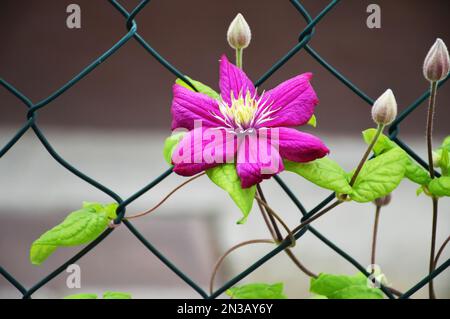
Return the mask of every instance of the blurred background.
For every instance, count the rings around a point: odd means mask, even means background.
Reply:
[[[37,122],[54,147],[68,162],[126,198],[168,168],[161,154],[165,137],[170,134],[171,87],[176,78],[131,39],[116,53],[72,88],[39,111]],[[401,111],[429,88],[421,72],[424,56],[437,37],[450,44],[448,21],[449,1],[406,0],[388,1],[343,0],[318,25],[310,44],[325,59],[374,99],[390,87],[394,90]],[[0,35],[4,43],[0,48],[0,76],[20,90],[34,102],[40,101],[59,88],[126,34],[125,19],[106,1],[1,0],[0,5]],[[206,1],[154,0],[137,15],[138,31],[159,53],[185,74],[217,89],[219,56],[225,52],[231,59],[234,53],[226,43],[226,29],[238,11],[243,13],[252,29],[252,43],[244,54],[244,69],[254,81],[296,44],[298,36],[307,24],[288,0]],[[50,157],[30,130],[0,161],[0,263],[28,288],[73,255],[79,248],[60,249],[40,267],[32,266],[27,258],[30,245],[39,235],[59,222],[70,212],[78,209],[83,201],[110,202],[110,198],[71,174]],[[269,237],[256,206],[246,225],[235,225],[241,214],[226,194],[203,177],[179,191],[153,215],[136,220],[135,225],[162,252],[206,290],[214,262],[229,247],[244,240]],[[66,288],[67,273],[63,273],[34,294],[34,298],[59,297],[74,293],[118,290],[130,292],[137,298],[198,298],[197,294],[168,269],[123,227],[119,227],[111,236],[78,262],[82,270],[81,289]],[[264,90],[300,73],[310,71],[314,73],[313,85],[320,99],[317,128],[301,128],[321,137],[332,151],[331,156],[349,170],[355,166],[366,149],[359,132],[371,126],[370,107],[304,52],[300,52],[263,84]],[[381,212],[377,261],[394,288],[405,291],[427,274],[431,227],[431,200],[415,195],[416,185],[405,180],[394,193],[392,204]],[[348,203],[316,222],[317,228],[362,264],[369,265],[374,206]],[[292,298],[308,298],[309,281],[282,252],[242,281],[284,282],[287,295]],[[294,250],[300,260],[315,272],[354,274],[356,269],[314,237],[306,234]],[[0,91],[0,145],[4,145],[26,121],[26,107],[2,87]],[[217,279],[216,287],[248,267],[273,247],[258,245],[235,252],[228,258]],[[401,125],[400,137],[425,158],[425,140],[426,102]],[[293,227],[298,224],[299,212],[273,180],[261,184],[270,204]],[[128,207],[129,215],[150,208],[185,179],[173,175]],[[281,174],[309,210],[329,194],[293,174]],[[448,134],[450,90],[445,84],[438,94],[435,133],[436,146]],[[450,200],[440,201],[438,245],[449,235]],[[66,28],[66,8],[71,2],[81,6],[81,29]],[[366,7],[372,2],[381,6],[381,29],[368,29]],[[450,298],[450,273],[447,269],[436,281],[437,297]],[[324,0],[303,0],[303,4],[314,17],[329,3]],[[15,298],[21,295],[0,277],[0,298]],[[122,0],[122,5],[131,11],[139,1]],[[425,287],[413,297],[427,297]],[[441,260],[450,256],[448,249]]]

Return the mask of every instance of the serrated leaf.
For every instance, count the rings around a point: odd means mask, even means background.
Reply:
[[[215,99],[219,99],[220,95],[214,90],[208,86],[198,81],[192,79],[186,76],[187,80],[188,80],[194,85],[198,92],[202,93],[210,97]],[[176,83],[192,91],[194,91],[191,86],[190,86],[185,82],[181,79],[179,77],[176,81]]]
[[[164,158],[166,162],[170,165],[172,165],[172,157],[173,153],[180,142],[184,136],[185,136],[186,132],[179,132],[173,134],[167,138],[166,139],[164,144],[163,153]]]
[[[371,287],[367,283],[367,279],[363,274],[359,273],[353,276],[341,275],[337,275],[322,273],[316,278],[312,278],[310,285],[310,292],[316,294],[324,296],[330,299],[383,299],[383,293],[380,289]]]
[[[408,161],[406,165],[405,177],[411,180],[411,181],[420,185],[427,185],[431,179],[428,172],[407,155],[407,153],[385,135],[382,133],[374,146],[373,151],[376,156],[383,154],[390,150],[394,149],[398,149],[402,151],[407,157]],[[377,129],[370,129],[363,131],[363,138],[366,143],[370,144],[374,137],[376,133]]]
[[[228,295],[233,299],[286,299],[286,297],[283,293],[283,283],[268,284],[262,283],[253,283],[240,286],[233,287],[227,290],[226,293]]]
[[[123,292],[116,292],[106,291],[103,295],[103,299],[132,299],[132,298],[131,294]]]
[[[315,128],[316,128],[317,124],[317,120],[315,115],[313,114],[307,123],[307,125],[309,125]]]
[[[247,219],[252,207],[256,191],[256,186],[244,189],[241,186],[241,182],[236,170],[235,164],[229,163],[231,164],[224,164],[208,170],[206,172],[208,177],[217,185],[221,188],[228,192],[233,201],[234,201],[243,214],[243,218],[238,221],[239,224],[243,224]]]
[[[74,246],[87,243],[98,237],[105,229],[110,221],[116,217],[115,212],[118,206],[116,203],[104,205],[96,203],[92,203],[84,202],[83,208],[68,215],[63,222],[43,234],[31,245],[30,254],[30,260],[32,264],[39,265],[43,262],[60,246]]]
[[[366,202],[370,202],[376,199],[390,194],[399,184],[403,178],[406,170],[406,165],[408,161],[408,158],[402,150],[395,148],[388,151],[365,163],[356,180],[353,186],[353,191],[350,196],[352,200],[363,203]]]
[[[448,176],[441,176],[443,177],[436,178],[432,180],[431,181],[428,186],[428,189],[431,194],[440,197],[446,196],[450,196],[450,177]]]
[[[307,163],[299,163],[288,161],[284,161],[285,170],[296,173],[313,183],[321,187],[343,194],[351,194],[352,189],[348,181],[346,172],[334,161],[327,157],[326,157]]]
[[[85,293],[81,293],[79,294],[75,294],[64,297],[63,299],[96,299],[99,297],[95,294]]]

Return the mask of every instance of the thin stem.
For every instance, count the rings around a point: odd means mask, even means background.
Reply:
[[[350,182],[350,186],[353,186],[356,181],[356,179],[368,158],[371,152],[379,137],[383,131],[385,126],[381,124],[378,124],[377,131],[372,141],[368,147],[357,167],[352,177]]]
[[[437,266],[438,261],[444,250],[446,246],[450,241],[450,235],[443,243],[439,250],[438,249],[438,253],[436,255],[434,262],[434,268],[438,267]]]
[[[271,235],[273,239],[278,239],[280,232],[276,223],[273,219],[273,216],[272,216],[266,212],[262,205],[258,200],[257,202],[260,210],[266,224],[267,228],[268,228]],[[257,193],[260,198],[265,202],[267,203],[267,202],[261,188],[259,184],[257,184]]]
[[[431,244],[430,257],[430,261],[429,272],[432,273],[434,269],[435,263],[435,253],[436,239],[437,229],[438,207],[438,199],[435,197],[432,198],[433,207],[433,211],[432,232]],[[429,280],[429,295],[430,299],[436,299],[433,280]]]
[[[436,81],[432,82],[431,81],[430,92],[429,105],[428,109],[427,126],[426,136],[427,140],[427,145],[428,163],[430,176],[432,179],[435,177],[434,170],[432,152],[432,142],[433,122],[434,114],[436,98],[437,90],[437,82]]]
[[[277,242],[280,242],[284,239],[279,229],[274,216],[278,216],[268,204],[263,192],[259,184],[257,184],[257,191],[260,198],[257,202],[263,216],[268,215],[272,224],[274,231],[271,231],[272,238]],[[284,251],[295,265],[305,274],[310,277],[318,277],[315,273],[311,271],[304,265],[298,259],[290,249],[286,248]],[[288,238],[290,238],[291,242],[295,244],[295,239],[292,232],[286,227],[287,231],[289,235]],[[286,225],[283,221],[282,224]],[[272,227],[268,229],[270,230]]]
[[[374,225],[373,229],[372,248],[371,252],[371,256],[372,274],[375,270],[373,266],[374,265],[375,265],[376,250],[377,238],[378,228],[380,212],[381,212],[381,206],[377,204],[376,208]]]
[[[260,198],[259,197],[255,197],[255,198],[259,203],[265,207],[267,212],[271,215],[277,220],[278,220],[283,227],[286,231],[288,234],[289,239],[290,237],[291,243],[291,247],[294,247],[296,242],[295,239],[295,238],[292,232],[287,225],[281,218],[278,214],[276,214],[270,206]],[[282,241],[282,236],[281,239]]]
[[[427,127],[426,132],[427,148],[428,162],[429,172],[431,179],[435,179],[432,149],[432,144],[433,122],[435,106],[437,90],[437,81],[433,81],[430,85],[430,94],[428,111],[427,118]],[[434,270],[435,262],[434,264],[435,258],[436,234],[437,230],[438,204],[438,199],[433,196],[432,199],[433,208],[432,233],[431,243],[430,258],[429,269],[430,273]],[[429,295],[430,299],[435,299],[436,297],[434,289],[434,285],[433,280],[429,280]]]
[[[125,219],[129,220],[147,215],[151,213],[161,206],[164,202],[168,199],[177,191],[197,178],[206,174],[205,172],[202,173],[197,175],[189,179],[181,184],[175,188],[163,198],[160,202],[150,209],[146,211],[130,216],[126,217]]]
[[[343,203],[341,200],[336,200],[334,203],[329,206],[325,208],[321,211],[310,218],[304,221],[299,225],[292,231],[294,234],[309,224],[325,214],[330,211],[334,208]]]
[[[243,68],[242,60],[243,56],[243,49],[241,48],[239,48],[235,50],[236,52],[236,66],[241,69]]]
[[[254,239],[256,240],[251,240],[240,243],[234,246],[229,249],[219,258],[214,266],[213,271],[210,278],[210,286],[209,284],[210,294],[214,293],[213,292],[213,287],[215,278],[218,271],[218,270],[227,256],[235,250],[241,247],[253,244],[262,243],[276,244],[273,240],[265,239]]]

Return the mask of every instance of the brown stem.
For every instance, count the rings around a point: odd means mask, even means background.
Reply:
[[[446,246],[450,241],[450,235],[443,243],[439,250],[438,249],[438,253],[436,255],[434,262],[434,268],[436,268],[438,261],[444,250]]]
[[[304,227],[306,226],[317,219],[325,214],[334,208],[343,203],[341,200],[336,200],[335,202],[318,213],[317,213],[310,218],[306,220],[299,225],[292,231],[294,234]]]
[[[431,82],[430,93],[428,112],[427,121],[427,135],[426,133],[427,141],[427,147],[428,161],[430,177],[433,179],[435,177],[434,170],[433,158],[432,149],[432,142],[433,122],[434,112],[436,99],[437,87],[437,82]]]
[[[270,206],[260,198],[256,196],[255,198],[261,205],[265,207],[266,210],[269,214],[269,216],[273,216],[276,220],[278,220],[288,234],[289,239],[290,237],[291,243],[291,247],[294,247],[296,242],[295,239],[295,238],[292,232],[287,225],[281,218],[278,214],[276,214]],[[284,239],[282,238],[282,236],[280,240]]]
[[[262,214],[265,215],[265,214],[269,215],[270,220],[272,223],[274,231],[273,233],[271,232],[272,237],[276,242],[280,242],[284,239],[279,229],[275,220],[275,216],[279,217],[273,210],[267,203],[267,201],[264,196],[263,192],[259,184],[257,186],[258,195],[260,196],[260,200],[256,199]],[[306,267],[306,266],[302,264],[290,249],[286,248],[284,251],[296,266],[309,277],[317,277],[317,275]],[[290,238],[291,242],[295,244],[295,238],[284,222],[279,218],[277,219],[281,220],[281,223],[285,225],[285,228],[289,235],[288,238]]]
[[[372,150],[376,143],[384,128],[384,125],[380,124],[379,124],[377,128],[377,132],[372,141],[368,147],[357,167],[349,183],[351,187],[352,186],[353,186],[356,181],[356,179],[364,165],[372,151]]]
[[[258,200],[257,202],[258,206],[262,216],[268,229],[270,233],[272,238],[277,239],[277,234],[274,229],[274,228],[271,223],[271,222],[273,218],[270,218],[261,203]],[[257,185],[257,195],[265,201],[264,195],[260,189],[259,185]]]
[[[205,175],[205,172],[202,173],[197,175],[189,179],[181,184],[175,188],[163,198],[160,202],[150,209],[146,211],[130,216],[124,218],[128,220],[144,216],[151,213],[161,206],[165,201],[173,195],[173,194],[184,186],[201,176]]]
[[[210,278],[210,286],[209,284],[210,294],[214,293],[213,292],[213,287],[216,274],[221,265],[227,256],[235,250],[241,247],[248,245],[260,243],[267,243],[274,244],[276,243],[272,240],[266,239],[254,239],[256,240],[251,240],[240,243],[234,246],[229,249],[219,258],[214,266],[213,271]]]
[[[375,219],[373,229],[372,245],[371,256],[371,265],[375,265],[376,250],[377,238],[378,229],[379,219],[381,208],[380,204],[376,206]],[[374,272],[374,268],[372,268],[372,273]]]
[[[432,198],[433,208],[432,233],[431,243],[430,256],[430,260],[429,273],[433,272],[435,264],[435,254],[436,238],[437,230],[438,208],[438,199],[435,197]],[[429,280],[429,295],[430,299],[436,299],[436,295],[434,289],[434,285],[433,280]]]
[[[282,239],[283,237],[274,218],[275,217],[270,214],[268,214],[268,216],[272,225],[272,227],[274,231],[275,236],[273,236],[274,240],[276,238],[277,240],[281,238]],[[262,190],[261,186],[258,183],[257,185],[257,192],[260,197],[263,201],[263,202],[267,204],[267,201]],[[268,212],[266,211],[265,211],[266,213]]]

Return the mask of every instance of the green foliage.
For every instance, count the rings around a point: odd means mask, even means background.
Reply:
[[[317,124],[317,119],[315,115],[313,114],[312,116],[307,123],[307,125],[309,125],[315,128],[316,128]]]
[[[217,185],[221,188],[228,192],[230,196],[239,208],[244,216],[237,222],[242,225],[247,219],[252,207],[255,195],[256,189],[256,185],[245,189],[241,187],[241,182],[236,170],[236,166],[231,163],[227,164],[220,165],[214,168],[207,170],[207,176]]]
[[[307,163],[300,163],[288,161],[284,161],[285,170],[293,172],[298,174],[313,183],[321,187],[343,194],[351,194],[352,189],[348,181],[346,172],[334,161],[327,157],[326,157]]]
[[[172,155],[179,143],[185,135],[187,133],[183,132],[178,132],[180,133],[175,133],[168,137],[165,141],[163,151],[163,155],[166,162],[170,165],[172,165]]]
[[[431,181],[428,186],[428,189],[431,194],[437,196],[437,197],[450,196],[450,177],[448,176],[441,176],[443,177],[436,178]]]
[[[105,291],[103,295],[103,299],[132,299],[132,298],[131,294],[122,292],[117,292]],[[85,293],[81,293],[79,294],[70,295],[65,297],[63,298],[65,299],[98,299],[98,296],[95,294]]]
[[[371,287],[368,284],[367,279],[361,272],[353,276],[341,275],[337,275],[322,273],[316,278],[312,278],[310,284],[310,292],[317,295],[331,299],[383,299],[383,293],[380,289]]]
[[[209,96],[210,97],[215,99],[219,99],[220,95],[214,90],[208,86],[198,81],[192,79],[186,76],[187,79],[194,85],[198,92],[202,93]],[[190,86],[181,79],[176,79],[176,83],[192,91],[194,91]]]
[[[103,299],[132,299],[132,297],[130,293],[121,292],[117,292],[105,291],[103,295]]]
[[[394,149],[398,149],[402,151],[407,156],[408,160],[406,166],[405,176],[413,182],[422,185],[427,185],[431,179],[428,172],[421,166],[408,156],[407,153],[385,135],[381,134],[375,145],[373,150],[376,156],[380,155],[390,150]],[[368,129],[363,132],[363,138],[368,145],[371,142],[376,133],[376,129]]]
[[[236,286],[229,289],[225,292],[233,299],[286,299],[286,297],[283,293],[283,283],[268,284],[264,283],[253,283],[240,286]]]
[[[371,201],[389,194],[397,187],[405,175],[406,167],[409,159],[402,150],[396,148],[388,151],[365,163],[354,183],[353,188],[349,182],[353,173],[347,173],[335,162],[328,158],[323,158],[307,163],[298,163],[285,161],[285,169],[294,172],[321,187],[332,190],[339,194],[347,194],[348,198],[362,203]]]
[[[31,245],[30,254],[30,260],[32,264],[39,265],[45,261],[58,247],[65,246],[74,246],[89,243],[100,235],[105,229],[110,221],[116,218],[116,210],[118,205],[116,203],[104,205],[96,203],[84,202],[82,209],[71,213],[65,218],[63,222],[43,234]]]
[[[351,199],[362,203],[371,201],[389,194],[399,185],[405,174],[406,166],[408,159],[405,153],[401,150],[395,148],[374,158],[366,163],[361,170],[353,186],[353,191],[350,195]]]

